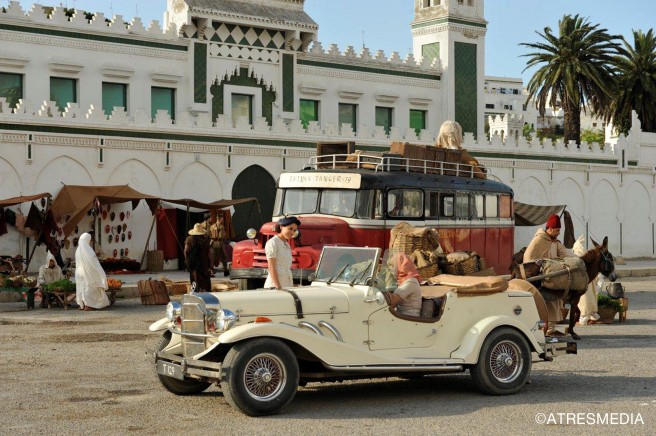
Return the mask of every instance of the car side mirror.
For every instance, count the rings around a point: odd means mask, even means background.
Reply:
[[[385,297],[382,292],[378,291],[376,294],[376,302],[381,306],[386,304],[386,300]]]

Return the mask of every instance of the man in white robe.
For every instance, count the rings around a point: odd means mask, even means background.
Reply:
[[[105,292],[108,288],[106,275],[99,262],[93,249],[90,244],[91,240],[91,236],[88,232],[81,235],[75,255],[76,268],[75,272],[76,292],[76,301],[82,310],[90,310],[101,309],[110,305],[109,300]]]
[[[46,264],[40,267],[37,282],[40,289],[44,285],[49,284],[55,282],[64,278],[61,268],[57,264],[55,258],[50,251],[47,251]],[[46,299],[42,291],[41,307],[46,307]],[[33,309],[33,295],[31,301]],[[29,305],[30,299],[28,299],[28,307]]]

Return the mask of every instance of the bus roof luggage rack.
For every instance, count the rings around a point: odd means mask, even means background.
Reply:
[[[397,153],[384,153],[380,155],[364,154],[358,151],[352,154],[338,154],[317,156],[311,157],[309,162],[304,169],[308,170],[327,169],[365,169],[380,172],[398,171],[451,176],[470,178],[475,177],[475,166],[459,162],[447,162],[442,160],[412,159],[404,157]],[[446,150],[459,152],[461,150]]]

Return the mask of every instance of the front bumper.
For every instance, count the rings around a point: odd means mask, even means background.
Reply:
[[[158,374],[180,380],[184,380],[190,378],[201,379],[213,382],[219,382],[222,377],[222,372],[221,363],[203,361],[190,359],[177,355],[160,351],[155,353],[155,361]]]
[[[268,270],[265,268],[232,268],[230,272],[230,279],[234,280],[239,279],[261,279],[265,280],[268,276]],[[313,269],[292,269],[292,276],[295,281],[308,280],[309,275],[316,271]]]
[[[547,342],[544,347],[544,353],[540,354],[540,358],[546,361],[552,361],[554,357],[567,354],[577,354],[577,343],[569,341],[557,341],[555,342]]]

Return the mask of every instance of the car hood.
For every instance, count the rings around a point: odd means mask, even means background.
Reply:
[[[296,307],[293,295],[289,292],[282,290],[261,290],[256,290],[216,293],[215,295],[219,300],[222,309],[227,309],[239,314],[240,317],[289,315],[296,316]],[[308,286],[289,288],[299,297],[304,315],[317,314],[343,313],[349,312],[349,301],[345,292],[337,288],[321,286]]]

